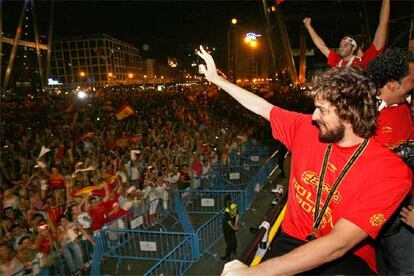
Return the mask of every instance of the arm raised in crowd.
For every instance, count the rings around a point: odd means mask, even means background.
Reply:
[[[307,17],[305,18],[304,18],[303,22],[313,42],[320,51],[327,57],[328,57],[330,50],[326,45],[323,39],[318,35],[314,29],[311,24],[311,18]]]
[[[200,65],[200,72],[204,74],[207,80],[215,84],[227,92],[231,96],[236,99],[239,103],[251,111],[259,115],[268,120],[270,115],[270,110],[272,109],[273,105],[262,98],[234,84],[230,82],[218,75],[216,67],[213,59],[211,55],[204,50],[202,46],[200,46],[200,50],[196,53],[205,61],[206,65]]]
[[[381,11],[380,9],[379,23],[377,27],[373,42],[374,45],[377,50],[382,49],[385,45],[387,33],[389,19],[390,11],[390,0],[383,0],[382,2]]]

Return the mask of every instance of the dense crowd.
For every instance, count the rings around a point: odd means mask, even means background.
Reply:
[[[160,209],[168,209],[169,189],[208,188],[209,184],[206,178],[212,166],[232,164],[238,152],[243,151],[246,146],[255,147],[257,140],[270,139],[270,134],[265,131],[266,122],[246,112],[224,93],[218,93],[210,85],[162,91],[137,91],[130,88],[109,89],[90,94],[82,100],[74,95],[42,95],[30,96],[19,100],[1,101],[1,157],[0,164],[1,182],[0,267],[3,274],[7,275],[24,268],[28,271],[51,265],[61,252],[71,273],[77,273],[87,267],[85,252],[94,242],[94,234],[107,223],[125,215],[133,207],[143,209],[144,221],[142,227],[149,228],[157,219]],[[289,88],[290,93],[276,92],[270,96],[280,104],[284,101],[286,105],[303,109],[310,106],[308,101],[301,100],[302,90]],[[131,107],[135,113],[122,118],[116,116],[121,106]]]

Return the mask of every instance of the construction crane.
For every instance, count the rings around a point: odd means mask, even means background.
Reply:
[[[46,81],[50,71],[51,51],[53,27],[54,1],[51,0],[49,33],[48,38],[48,44],[44,44],[40,43],[40,37],[37,22],[35,6],[34,0],[24,0],[23,3],[22,8],[17,25],[14,38],[6,37],[3,33],[3,8],[2,6],[4,1],[0,1],[0,49],[3,54],[3,44],[8,44],[12,46],[8,59],[7,66],[3,76],[3,55],[0,55],[0,87],[4,92],[9,86],[10,79],[12,75],[16,58],[16,54],[19,47],[33,48],[36,52],[38,71],[40,78],[41,89],[46,82]],[[25,16],[28,11],[28,7],[30,7],[34,37],[34,41],[29,41],[21,39]],[[41,50],[47,51],[46,66],[43,66],[41,55]]]

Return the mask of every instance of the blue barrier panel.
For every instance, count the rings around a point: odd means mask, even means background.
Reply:
[[[135,230],[125,229],[107,229],[101,229],[97,238],[99,242],[97,245],[99,252],[95,255],[105,258],[112,258],[117,260],[116,273],[118,273],[119,267],[122,261],[127,260],[141,260],[158,261],[162,260],[166,261],[165,257],[169,255],[168,262],[174,262],[181,263],[194,262],[198,260],[200,255],[198,248],[198,237],[193,233],[169,232]],[[100,272],[97,266],[101,264],[101,260],[94,260],[93,275],[99,275]],[[172,256],[170,252],[175,252]],[[181,244],[183,246],[176,246]]]
[[[175,193],[173,194],[174,198],[174,202],[175,210],[183,228],[185,232],[190,233],[195,233],[194,227],[193,227],[187,214],[185,211],[181,198],[179,197],[179,193]]]
[[[192,234],[189,233],[175,232],[145,231],[141,230],[117,229],[101,229],[100,234],[101,236],[99,245],[101,253],[101,256],[108,257],[122,258],[125,257],[130,259],[151,260],[160,260],[166,255],[179,243]]]
[[[199,238],[200,246],[199,246],[201,255],[202,254],[207,253],[212,246],[220,239],[223,234],[222,229],[222,213],[218,213],[212,217],[197,230],[197,235]]]
[[[247,185],[249,182],[259,170],[260,169],[260,165],[245,165],[241,166],[232,166],[222,167],[220,176],[225,179],[234,184],[245,185]]]
[[[265,183],[268,178],[270,174],[274,169],[276,165],[276,160],[272,157],[259,171],[251,180],[249,184],[247,186],[245,192],[245,208],[249,208],[256,194],[256,191],[261,189]]]
[[[149,270],[143,276],[156,275],[183,275],[190,267],[194,261],[192,253],[193,238],[189,236],[182,241],[169,253],[162,259],[158,262]]]
[[[192,214],[203,213],[208,213],[215,214],[221,212],[224,208],[224,198],[226,195],[230,195],[233,202],[237,203],[239,208],[239,212],[243,213],[245,209],[244,196],[244,190],[189,190],[181,190],[177,191],[181,200],[186,213]]]

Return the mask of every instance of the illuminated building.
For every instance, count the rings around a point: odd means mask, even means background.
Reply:
[[[52,77],[63,83],[66,88],[74,88],[78,86],[85,87],[102,87],[106,85],[134,84],[143,82],[142,63],[142,59],[138,49],[131,44],[119,40],[107,35],[94,35],[63,39],[55,41],[53,45],[53,55],[51,67]]]

